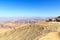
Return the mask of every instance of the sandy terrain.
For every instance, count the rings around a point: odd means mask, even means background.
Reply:
[[[0,40],[60,40],[60,23],[58,22],[38,22],[34,24],[18,24],[14,23],[10,22],[12,23],[7,22],[9,23],[4,23],[0,24]]]

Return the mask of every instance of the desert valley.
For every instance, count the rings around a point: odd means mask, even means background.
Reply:
[[[33,18],[21,19],[17,19],[6,21],[1,21],[0,24],[0,40],[60,40],[60,22],[59,21],[57,22],[56,20],[60,20],[60,17],[56,17],[58,18],[55,20],[52,20],[53,18],[52,19],[46,18],[42,19],[44,18]],[[56,18],[54,18],[54,19],[55,19]],[[46,19],[47,19],[47,20],[46,21]]]

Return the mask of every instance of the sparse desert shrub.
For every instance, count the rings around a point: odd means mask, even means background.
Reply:
[[[60,18],[60,16],[56,17],[59,18]]]

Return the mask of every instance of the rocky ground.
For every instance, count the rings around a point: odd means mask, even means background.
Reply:
[[[39,22],[31,24],[32,23],[28,24],[29,23],[25,24],[18,24],[10,22],[6,22],[8,23],[0,23],[0,40],[60,40],[60,23],[58,22]]]

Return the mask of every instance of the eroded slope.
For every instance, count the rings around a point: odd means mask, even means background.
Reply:
[[[9,25],[8,23],[6,24],[6,23],[2,25],[6,25],[5,26],[7,25],[8,27],[12,27],[14,29],[9,28],[5,29],[7,28],[2,27],[4,28],[4,30],[6,29],[7,30],[9,31],[7,31],[3,33],[1,32],[0,34],[0,40],[44,40],[45,38],[44,37],[48,35],[49,35],[50,32],[52,32],[51,36],[53,36],[55,31],[56,32],[57,32],[55,36],[58,37],[56,36],[59,31],[60,33],[60,28],[59,30],[60,26],[60,23],[57,24],[57,22],[53,23],[55,22],[49,22],[51,23],[47,22],[38,22],[40,23],[32,24],[22,24],[25,26],[18,25],[20,24],[15,24],[13,23]],[[7,29],[11,29],[9,30]],[[2,32],[3,30],[1,30]],[[56,26],[55,27],[55,25],[56,25]]]

